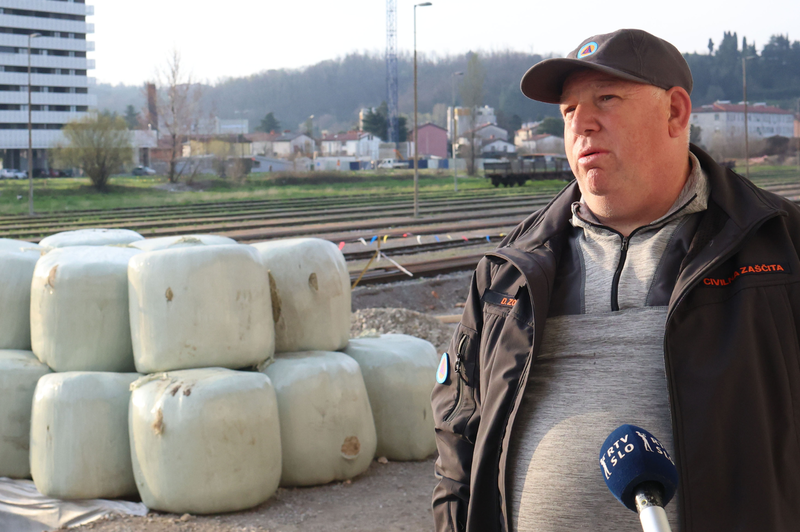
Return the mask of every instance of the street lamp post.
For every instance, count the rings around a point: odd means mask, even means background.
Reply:
[[[457,137],[456,103],[455,94],[455,78],[458,76],[463,76],[465,72],[455,72],[451,74],[452,88],[452,110],[451,117],[452,123],[451,132],[452,136],[451,141],[451,147],[453,163],[454,179],[454,192],[458,193],[457,180],[456,147]]]
[[[41,37],[40,33],[33,33],[28,35],[28,121],[28,169],[29,191],[29,215],[34,215],[33,190],[33,160],[32,137],[32,124],[31,71],[31,42],[32,38]]]
[[[414,5],[414,216],[416,219],[419,215],[418,186],[419,175],[418,168],[419,164],[418,157],[418,108],[417,85],[417,59],[416,36],[416,7],[422,7],[431,6],[432,2],[424,2]]]
[[[744,111],[744,122],[745,144],[745,153],[746,175],[747,179],[750,180],[749,167],[749,148],[748,113],[747,91],[746,76],[746,61],[755,57],[756,56],[742,56],[743,78],[743,89]]]

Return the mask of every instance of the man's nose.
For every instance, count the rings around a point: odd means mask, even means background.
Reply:
[[[569,126],[573,134],[584,136],[599,129],[595,109],[590,104],[578,104],[575,108]]]

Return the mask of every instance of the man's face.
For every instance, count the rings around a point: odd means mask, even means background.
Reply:
[[[668,120],[669,116],[669,102],[665,91],[653,86],[627,81],[597,71],[585,70],[571,75],[564,84],[560,108],[565,124],[565,144],[567,156],[587,205],[598,217],[605,218],[626,217],[640,210],[659,194],[659,149],[669,142]]]

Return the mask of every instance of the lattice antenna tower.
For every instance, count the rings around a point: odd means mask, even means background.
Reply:
[[[397,11],[396,0],[387,0],[386,5],[387,10],[386,17],[386,68],[387,90],[388,120],[388,142],[399,142],[398,99],[398,71],[397,48]]]

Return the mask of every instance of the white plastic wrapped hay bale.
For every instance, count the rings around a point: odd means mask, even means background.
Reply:
[[[268,278],[253,247],[238,245],[222,246],[192,246],[145,252],[131,259],[129,266],[129,297],[134,356],[137,370],[143,374],[182,369],[219,366],[234,369],[258,365],[274,355],[274,331]]]
[[[133,384],[129,413],[132,458],[135,478],[143,502],[148,508],[177,513],[202,514],[243,510],[257,505],[268,499],[277,489],[281,472],[281,440],[276,395],[269,378],[259,372],[242,372],[219,368],[208,368],[178,371],[145,377]]]
[[[50,248],[59,248],[73,246],[85,246],[126,245],[143,239],[145,238],[135,231],[124,229],[115,229],[91,228],[57,233],[44,238],[40,241],[40,245]]]
[[[66,372],[47,375],[39,380],[34,397],[31,419],[31,445],[30,452],[31,474],[37,489],[42,495],[62,499],[116,498],[137,494],[131,463],[127,419],[131,384],[142,375],[133,373],[87,372]]]
[[[296,352],[310,350],[335,351],[344,347],[349,339],[351,308],[351,292],[349,275],[344,257],[336,245],[328,241],[314,238],[301,238],[254,244],[270,274],[273,302],[273,315],[275,322],[276,352]]]
[[[30,477],[29,450],[31,407],[35,389],[39,378],[50,373],[50,369],[35,358],[32,352],[20,350],[0,350],[0,477],[25,478]]]
[[[313,351],[276,355],[274,363],[264,370],[272,381],[277,393],[280,417],[283,457],[282,486],[306,486],[324,484],[332,481],[349,479],[365,471],[369,466],[375,454],[376,434],[369,401],[359,366],[353,359],[341,353]]]
[[[30,288],[31,294],[30,312],[32,349],[39,359],[57,371],[104,371],[127,372],[134,371],[130,326],[127,273],[129,260],[142,251],[133,248],[92,246],[75,246],[51,250],[37,262]]]
[[[163,249],[196,245],[232,245],[238,243],[234,240],[225,236],[213,235],[200,234],[196,235],[173,236],[153,238],[141,240],[131,243],[130,246],[135,247],[144,251],[153,251]]]
[[[0,251],[15,251],[28,250],[32,249],[41,251],[43,247],[37,244],[21,240],[2,238],[0,238]]]
[[[16,240],[0,239],[0,304],[0,349],[16,349],[29,350],[31,346],[30,319],[30,303],[31,281],[36,263],[41,254],[41,247],[35,244]]]
[[[389,459],[399,461],[424,459],[436,450],[434,427],[430,398],[434,386],[438,360],[436,348],[425,340],[402,334],[386,334],[378,337],[353,339],[343,351],[357,361],[360,366],[368,392],[377,434],[377,445],[376,456],[384,456]]]

